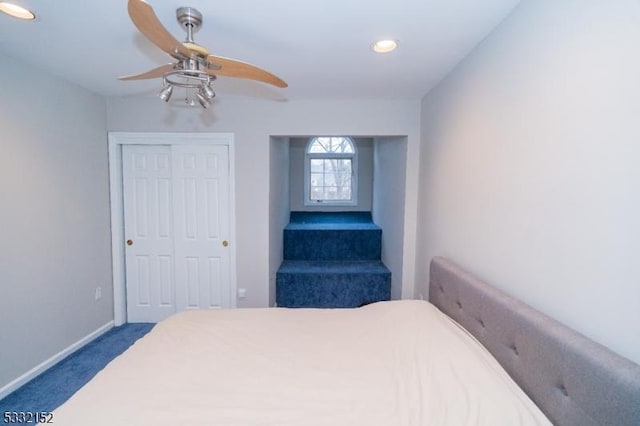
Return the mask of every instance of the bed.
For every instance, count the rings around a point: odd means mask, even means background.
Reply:
[[[473,277],[445,258],[434,258],[431,264],[430,302],[415,300],[381,302],[354,309],[296,309],[274,308],[182,312],[158,324],[53,413],[56,425],[386,425],[552,425],[640,425],[640,367],[583,337]]]

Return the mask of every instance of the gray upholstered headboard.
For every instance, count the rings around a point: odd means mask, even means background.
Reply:
[[[640,366],[618,355],[499,290],[490,286],[462,269],[447,259],[436,257],[431,261],[429,296],[431,302],[474,335],[494,356],[503,367],[556,426],[585,426],[589,425],[640,426]]]

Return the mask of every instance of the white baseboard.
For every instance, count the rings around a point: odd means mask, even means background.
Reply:
[[[12,392],[37,376],[63,359],[72,353],[94,340],[114,327],[114,322],[113,319],[99,328],[43,362],[17,378],[1,388],[0,389],[0,399],[4,398]]]

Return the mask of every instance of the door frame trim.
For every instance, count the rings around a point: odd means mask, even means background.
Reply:
[[[225,145],[229,149],[229,235],[232,242],[236,240],[235,227],[235,166],[234,133],[190,133],[168,132],[108,132],[108,139],[110,199],[113,290],[114,322],[116,327],[127,322],[126,303],[124,215],[123,188],[122,145]],[[236,253],[235,244],[230,244],[229,262],[230,274],[231,307],[235,309],[237,300],[236,281]]]

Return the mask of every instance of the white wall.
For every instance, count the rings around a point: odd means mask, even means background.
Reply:
[[[289,138],[283,137],[270,137],[270,172],[269,187],[270,195],[269,200],[270,204],[269,209],[269,300],[269,306],[274,306],[276,302],[276,274],[279,267],[283,260],[283,229],[288,224],[290,215],[289,200],[289,190],[290,186],[289,179],[289,170],[286,166],[290,163],[290,149]]]
[[[291,211],[371,211],[372,207],[373,181],[373,142],[371,138],[353,138],[357,152],[357,171],[358,175],[357,190],[357,205],[353,206],[325,206],[321,205],[313,206],[308,206],[304,205],[304,172],[305,152],[310,136],[305,137],[291,138],[290,143],[290,207]]]
[[[269,302],[270,262],[269,257],[270,241],[270,185],[269,181],[271,148],[270,137],[277,136],[320,134],[346,134],[354,136],[379,136],[407,135],[408,165],[406,172],[408,192],[414,190],[413,195],[405,198],[405,250],[415,248],[415,213],[417,209],[417,190],[420,114],[420,101],[392,100],[388,101],[354,100],[291,101],[287,102],[237,98],[218,98],[211,109],[205,110],[169,106],[154,97],[150,98],[108,98],[108,127],[110,131],[150,131],[231,132],[235,134],[236,182],[237,286],[247,288],[247,299],[238,301],[238,307],[267,306]],[[412,287],[415,268],[412,259],[405,259],[405,281]]]
[[[0,79],[2,86],[0,103],[0,388],[107,323],[113,319],[110,244],[106,120],[105,99],[78,87],[34,70],[31,66],[3,57],[0,66]],[[98,303],[94,298],[96,286],[101,286],[103,297]]]
[[[405,207],[405,193],[407,150],[407,139],[403,137],[388,137],[384,138],[376,138],[374,142],[374,195],[372,213],[374,222],[382,228],[382,261],[392,272],[391,299],[412,298],[414,290],[414,282],[403,279],[404,248],[405,234],[404,229]],[[407,257],[413,259],[415,250],[407,251]]]
[[[446,255],[484,278],[636,362],[640,362],[640,187],[640,49],[640,3],[635,0],[523,0],[508,19],[477,48],[460,66],[423,100],[418,259],[417,279],[421,282],[416,291],[426,291],[428,260],[434,255]]]

